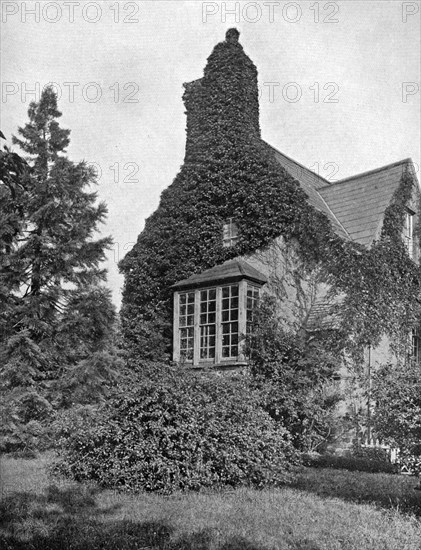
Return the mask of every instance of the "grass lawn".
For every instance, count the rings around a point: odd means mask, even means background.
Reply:
[[[177,494],[170,497],[148,494],[130,495],[99,489],[95,486],[48,478],[45,468],[52,456],[45,455],[32,460],[1,458],[0,549],[49,550],[119,550],[123,549],[192,550],[265,550],[273,549],[312,550],[421,550],[421,517],[401,513],[403,509],[421,510],[421,492],[413,489],[416,483],[413,478],[381,474],[367,474],[334,470],[306,469],[293,487],[259,491],[248,489],[219,492]],[[378,504],[358,503],[352,501],[373,501]],[[390,508],[378,508],[379,504]]]

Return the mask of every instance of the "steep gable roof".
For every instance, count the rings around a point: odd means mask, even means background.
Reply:
[[[174,284],[172,288],[190,288],[208,285],[211,283],[225,283],[237,281],[243,279],[247,279],[262,284],[267,282],[266,276],[243,260],[233,259],[235,260],[229,260],[221,264],[197,274],[191,276]]]
[[[318,189],[330,183],[302,165],[279,151],[269,144],[265,144],[273,151],[276,160],[280,163],[287,172],[298,181],[307,195],[310,204],[319,211],[323,212],[331,222],[335,232],[345,240],[351,240],[347,232],[319,192]]]
[[[414,173],[413,165],[411,159],[406,159],[332,183],[318,175],[268,144],[265,144],[272,150],[276,160],[283,166],[285,170],[299,182],[302,188],[306,192],[310,204],[319,211],[325,214],[330,221],[335,232],[344,239],[353,241],[369,247],[380,234],[385,211],[391,202],[393,195],[400,183],[402,175],[408,169]]]
[[[385,211],[391,202],[393,195],[400,183],[403,174],[411,162],[409,158],[401,161],[348,178],[344,179],[321,188],[318,191],[334,213],[353,241],[368,246],[378,237],[381,229]]]

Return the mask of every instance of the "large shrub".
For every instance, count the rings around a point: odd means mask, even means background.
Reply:
[[[399,448],[401,452],[400,457],[401,464],[406,466],[411,472],[418,475],[421,471],[421,370],[418,363],[408,361],[403,364],[387,364],[380,367],[373,377],[372,398],[375,403],[373,418],[376,434],[391,446]]]
[[[104,486],[136,490],[167,492],[183,489],[194,489],[214,485],[235,485],[248,484],[259,487],[286,481],[294,455],[287,431],[268,416],[257,404],[257,399],[249,387],[245,377],[211,376],[165,372],[159,382],[152,378],[139,383],[135,388],[116,397],[94,417],[90,416],[86,422],[74,421],[74,429],[67,431],[59,441],[59,470],[78,480],[92,479]]]
[[[266,296],[261,301],[254,315],[254,320],[246,339],[246,352],[249,357],[251,377],[259,392],[262,406],[274,420],[287,428],[292,437],[293,446],[302,451],[322,450],[326,447],[338,421],[335,409],[340,399],[339,389],[335,379],[339,361],[332,351],[334,347],[334,335],[329,338],[307,340],[298,334],[285,330],[279,316],[274,298]]]

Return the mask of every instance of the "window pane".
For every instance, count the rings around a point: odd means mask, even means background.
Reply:
[[[239,289],[238,285],[232,285],[227,287],[223,287],[222,314],[222,332],[223,336],[222,341],[222,354],[223,358],[236,358],[238,354],[238,326],[239,306],[238,297]]]
[[[194,323],[194,306],[195,296],[194,292],[180,294],[179,323],[180,330],[179,333],[180,355],[182,359],[190,361],[193,359],[194,339],[194,331],[193,327]]]
[[[201,291],[200,296],[201,299],[200,308],[201,313],[200,318],[200,360],[214,359],[215,355],[216,314],[216,289],[210,289],[208,290]]]
[[[223,240],[223,247],[229,247],[234,245],[238,239],[238,228],[231,217],[223,226],[223,230],[222,234]]]
[[[246,306],[247,311],[246,313],[247,323],[246,330],[248,334],[251,330],[251,327],[253,322],[255,310],[258,304],[259,296],[259,288],[252,285],[248,285],[247,290],[247,297]]]

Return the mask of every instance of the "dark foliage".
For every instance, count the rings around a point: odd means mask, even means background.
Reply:
[[[421,473],[421,370],[419,364],[408,361],[403,364],[394,365],[388,364],[381,367],[375,374],[373,382],[373,398],[375,403],[374,414],[374,421],[376,433],[383,439],[392,446],[401,448],[401,460],[412,472],[417,474]]]
[[[189,373],[183,374],[161,365],[161,371],[155,379],[139,380],[136,387],[121,393],[97,413],[82,421],[78,418],[62,423],[59,450],[60,460],[58,466],[60,471],[78,480],[92,479],[107,487],[120,487],[130,491],[142,490],[168,493],[180,489],[199,489],[206,486],[223,485],[237,486],[244,484],[258,487],[285,482],[294,456],[287,431],[275,423],[258,405],[257,399],[243,378],[195,376]]]
[[[1,450],[32,447],[37,439],[45,446],[48,438],[43,428],[49,423],[56,407],[70,401],[67,393],[73,392],[72,400],[98,400],[113,377],[113,367],[118,365],[113,342],[113,328],[116,316],[109,291],[101,286],[106,276],[100,265],[111,242],[110,237],[95,239],[95,234],[107,213],[105,204],[97,202],[97,194],[89,188],[96,183],[94,173],[84,162],[74,164],[64,154],[69,142],[70,130],[60,128],[58,119],[61,115],[57,107],[57,97],[51,88],[45,88],[38,103],[32,102],[28,110],[29,122],[18,130],[19,137],[12,140],[28,155],[26,161],[7,149],[0,153],[1,182],[0,191],[0,302],[0,387],[2,423]]]
[[[348,456],[324,455],[316,456],[308,455],[304,457],[304,465],[319,468],[326,468],[343,469],[351,471],[356,471],[372,473],[398,473],[399,469],[397,465],[383,460],[377,460],[369,458],[363,458]]]
[[[276,309],[276,303],[273,298],[265,297],[261,302],[254,315],[254,321],[246,340],[246,352],[249,358],[251,375],[255,385],[259,390],[263,407],[273,419],[279,422],[288,429],[292,436],[294,445],[299,449],[308,451],[323,448],[328,442],[336,421],[334,411],[335,407],[340,400],[339,391],[335,384],[335,376],[339,367],[338,356],[325,350],[326,341],[322,347],[317,340],[307,341],[296,334],[285,330],[280,322]]]
[[[368,460],[373,460],[379,462],[390,462],[389,457],[389,452],[385,449],[381,447],[363,447],[360,445],[354,445],[354,447],[352,450],[352,456],[355,458],[360,458]]]

